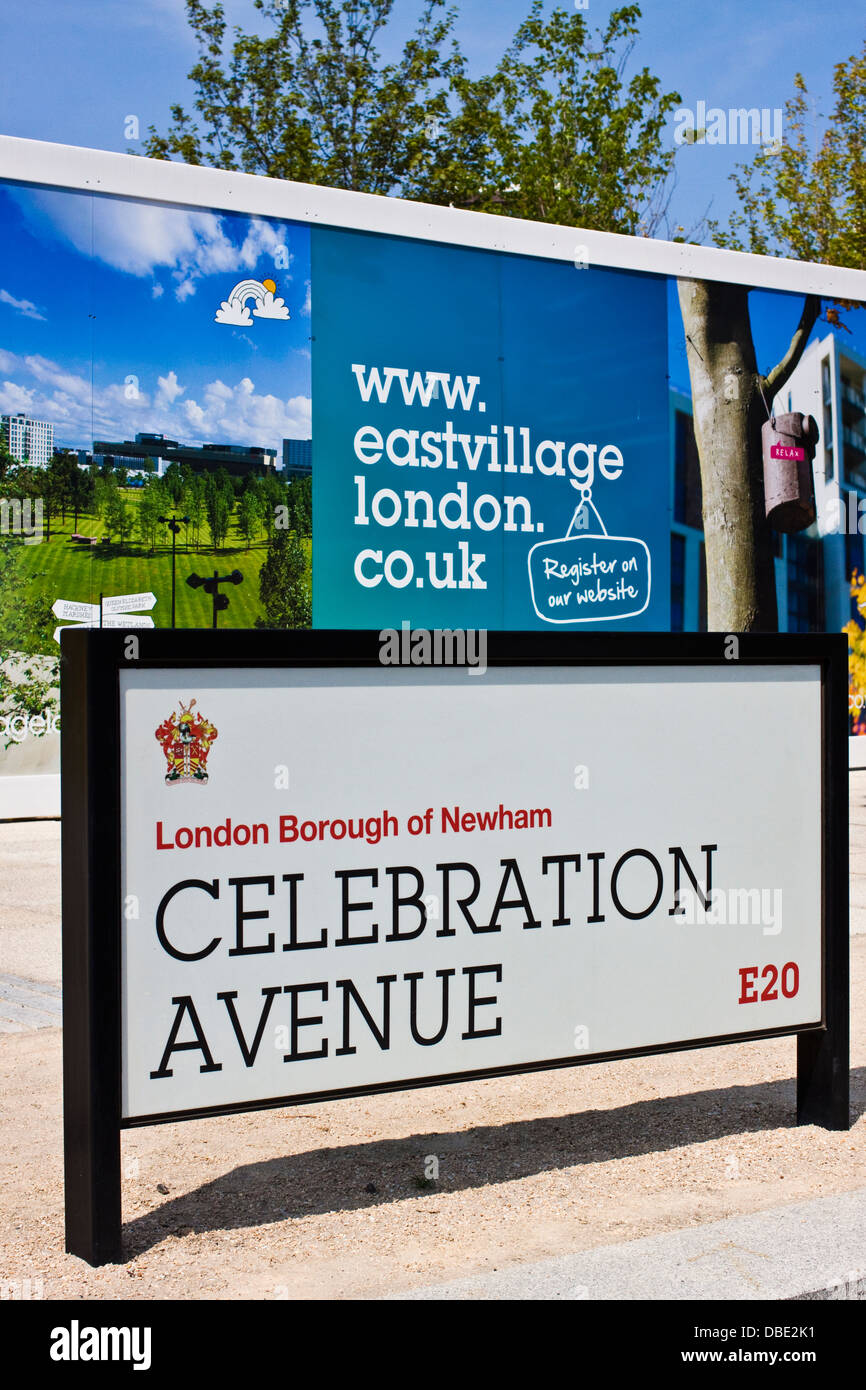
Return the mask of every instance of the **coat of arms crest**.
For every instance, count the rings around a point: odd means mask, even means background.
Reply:
[[[180,712],[175,711],[155,730],[155,737],[161,744],[167,763],[165,783],[169,786],[185,783],[205,784],[208,780],[207,761],[211,745],[218,735],[218,731],[212,723],[200,714],[196,715],[192,711],[197,702],[194,698],[187,706],[180,700]]]

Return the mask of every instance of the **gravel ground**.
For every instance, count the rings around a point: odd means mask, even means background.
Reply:
[[[127,1131],[123,1136],[126,1264],[95,1270],[63,1252],[63,1218],[60,1029],[0,1035],[0,1133],[0,1281],[26,1280],[47,1298],[367,1298],[866,1186],[866,936],[852,938],[853,996],[852,1079],[853,1127],[847,1134],[794,1126],[795,1042],[789,1038],[290,1109]],[[55,824],[0,825],[0,971],[49,982],[59,979],[59,827]],[[853,847],[866,870],[866,773],[852,779]],[[425,1180],[427,1159],[438,1158],[438,1181]]]

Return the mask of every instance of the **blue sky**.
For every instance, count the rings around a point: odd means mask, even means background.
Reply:
[[[58,445],[89,448],[93,439],[132,439],[137,431],[160,432],[183,442],[222,442],[280,448],[283,437],[310,437],[310,261],[308,227],[240,216],[160,207],[51,190],[0,190],[0,412],[19,411],[53,422]],[[214,316],[236,283],[248,278],[272,280],[291,317],[271,320],[250,313],[248,326],[217,323]]]
[[[4,55],[3,81],[0,85],[0,133],[113,150],[130,148],[123,129],[126,115],[137,114],[143,132],[150,123],[166,129],[170,102],[191,103],[192,88],[185,77],[197,54],[182,0],[32,0],[26,5],[3,4],[0,16],[0,50]],[[646,65],[693,110],[700,99],[720,107],[783,107],[797,70],[802,70],[820,113],[832,107],[832,66],[861,48],[866,30],[862,0],[833,0],[831,7],[795,0],[723,0],[717,5],[699,5],[690,0],[645,3],[640,37],[627,71]],[[711,206],[711,215],[725,222],[735,203],[727,175],[749,152],[748,147],[701,145],[681,147],[677,162],[678,182],[671,209],[675,222],[689,226]],[[527,0],[458,0],[460,43],[478,74],[494,64],[530,5]],[[251,0],[224,0],[228,21],[251,31],[264,25]],[[395,38],[409,31],[419,0],[396,0]],[[590,0],[585,14],[594,26],[603,24],[614,6],[601,0]]]

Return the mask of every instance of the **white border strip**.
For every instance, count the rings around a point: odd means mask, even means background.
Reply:
[[[590,265],[720,281],[866,302],[866,271],[559,226],[233,172],[92,149],[0,136],[0,179],[168,203],[251,214],[573,262],[578,248],[584,248]]]
[[[0,822],[17,819],[59,819],[61,812],[61,798],[60,773],[34,775],[9,775],[0,777]]]

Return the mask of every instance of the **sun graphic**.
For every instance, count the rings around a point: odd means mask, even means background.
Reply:
[[[266,279],[262,281],[263,288],[273,294],[276,289],[276,283],[271,279]]]

